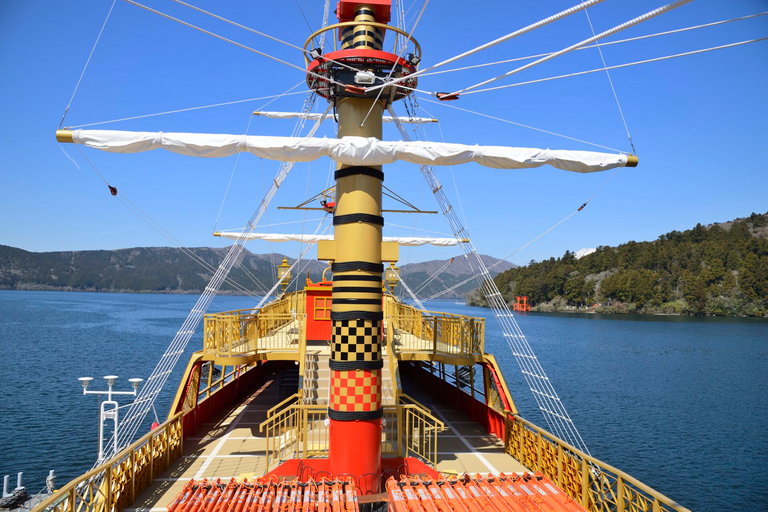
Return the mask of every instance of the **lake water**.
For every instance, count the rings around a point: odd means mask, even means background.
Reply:
[[[696,511],[733,510],[768,510],[768,321],[743,319],[699,319],[663,317],[527,314],[517,318],[592,454]],[[0,291],[0,349],[4,357],[0,370],[0,476],[25,471],[28,491],[42,489],[48,469],[56,469],[59,486],[90,468],[97,454],[97,397],[83,395],[77,377],[94,376],[93,389],[105,389],[101,376],[113,373],[121,376],[115,389],[128,390],[128,377],[146,378],[198,297],[185,295],[104,294],[89,293]],[[492,316],[486,327],[486,350],[497,356],[521,414],[538,425],[545,425]],[[429,308],[488,318],[490,311],[447,302],[431,302]],[[183,368],[181,362],[159,400],[158,415],[164,419]],[[217,297],[210,311],[253,307],[253,301],[243,297]],[[199,349],[203,340],[198,333],[188,345],[187,354]]]

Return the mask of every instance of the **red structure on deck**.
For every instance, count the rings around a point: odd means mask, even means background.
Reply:
[[[306,310],[307,314],[306,323],[306,339],[308,342],[313,341],[327,341],[331,340],[331,331],[332,323],[331,319],[332,293],[332,281],[326,281],[324,275],[321,281],[314,283],[307,277],[305,289],[306,295]]]

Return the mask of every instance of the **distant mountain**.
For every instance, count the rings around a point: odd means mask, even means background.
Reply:
[[[423,262],[403,265],[400,269],[400,276],[419,298],[427,298],[465,281],[474,275],[468,258],[461,256],[448,260],[434,260]],[[515,265],[505,260],[500,260],[487,255],[480,256],[492,276],[516,267]],[[440,298],[451,299],[462,298],[479,285],[472,279],[453,290],[440,296]]]
[[[510,270],[496,276],[495,280],[503,296],[511,304],[519,294],[527,296],[534,309],[540,311],[586,311],[610,313],[671,314],[733,316],[768,316],[768,214],[753,214],[748,217],[706,226],[699,224],[687,231],[672,231],[651,242],[630,242],[614,247],[602,246],[579,258],[579,254],[568,251],[560,258],[553,258]],[[473,294],[472,303],[482,306],[483,300]]]
[[[36,289],[119,292],[190,293],[199,293],[205,288],[216,269],[227,254],[229,248],[192,248],[188,250],[198,261],[185,254],[181,249],[164,247],[149,247],[114,250],[48,252],[36,253],[0,245],[0,289]],[[274,281],[274,267],[282,261],[283,254],[263,254],[255,255],[244,249],[239,262],[230,274],[230,279],[255,294],[263,294]],[[314,279],[319,279],[325,265],[313,260],[308,260],[307,268]],[[230,282],[225,282],[220,289],[226,293],[243,293]],[[290,264],[296,259],[288,258]]]
[[[81,291],[170,293],[200,293],[208,283],[213,273],[228,252],[228,248],[193,248],[188,250],[198,261],[185,254],[181,249],[165,247],[148,247],[113,250],[48,252],[36,253],[12,247],[0,245],[0,289],[25,289]],[[238,287],[226,281],[220,289],[225,293],[243,293],[244,288],[257,295],[263,294],[274,283],[275,266],[282,261],[283,254],[254,254],[244,250],[239,262],[230,274],[231,280],[242,286]],[[437,271],[443,270],[420,294],[423,298],[462,281],[472,275],[468,263],[461,257],[448,264],[449,260],[438,260],[401,266],[401,273],[410,287],[417,288]],[[301,263],[301,273],[318,281],[327,264],[311,259]],[[472,281],[443,296],[447,298],[458,298],[475,286]],[[511,268],[511,264],[504,262],[494,269],[493,274]],[[488,267],[500,260],[483,255],[484,261]],[[288,262],[293,263],[296,259],[288,257]]]

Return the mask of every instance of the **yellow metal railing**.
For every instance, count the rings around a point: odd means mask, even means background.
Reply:
[[[301,355],[305,328],[305,307],[304,292],[290,293],[285,297],[257,311],[249,310],[238,310],[205,315],[204,320],[204,352],[219,357],[232,357],[270,353],[279,351],[296,352],[298,357]]]
[[[161,425],[125,449],[108,461],[70,482],[36,507],[35,511],[68,512],[84,512],[88,511],[107,512],[124,509],[130,505],[140,493],[152,483],[153,478],[168,469],[171,463],[181,455],[183,439],[182,430],[183,412],[179,412]]]
[[[266,453],[268,470],[274,464],[284,460],[294,458],[327,457],[329,449],[329,428],[325,421],[327,414],[327,405],[309,405],[299,403],[298,395],[294,395],[269,411],[267,420],[260,424],[260,431],[265,433],[267,444]],[[384,425],[382,431],[382,456],[407,456],[414,455],[435,465],[437,461],[437,435],[445,428],[443,423],[417,402],[412,403],[401,403],[397,405],[384,406]]]
[[[531,470],[540,471],[589,511],[596,512],[630,511],[635,512],[691,512],[686,508],[681,506],[672,500],[621,471],[575,448],[517,415],[509,413],[506,418],[505,451]]]
[[[481,359],[484,349],[484,336],[485,320],[481,318],[428,311],[424,312],[416,308],[396,301],[390,296],[385,296],[385,314],[395,340],[394,349],[397,353],[417,353],[468,358]]]
[[[183,454],[183,426],[185,418],[191,411],[183,410],[171,416],[163,423],[124,449],[109,460],[66,484],[34,508],[33,512],[116,512],[129,507],[141,493],[152,484],[154,478],[170,468],[171,464]],[[198,406],[220,392],[237,376],[250,370],[235,367],[228,373],[224,367],[218,379],[210,379],[205,387],[200,385]]]

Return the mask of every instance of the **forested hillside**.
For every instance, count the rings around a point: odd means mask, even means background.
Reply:
[[[729,222],[697,227],[683,232],[672,231],[651,242],[631,242],[615,247],[600,247],[593,253],[578,260],[569,250],[562,257],[536,262],[501,273],[494,279],[510,305],[516,295],[527,295],[537,311],[589,308],[601,312],[743,316],[768,316],[768,212]]]
[[[204,289],[216,269],[228,252],[228,248],[196,248],[190,249],[208,268],[193,260],[179,249],[164,247],[149,247],[114,250],[49,252],[35,253],[7,246],[0,246],[0,289],[36,289],[121,292],[125,291],[187,293],[198,293]],[[274,266],[282,260],[283,255],[275,254],[254,255],[245,249],[238,265],[230,273],[231,279],[254,294],[264,293],[273,283]],[[309,267],[312,277],[318,279],[325,265],[313,260]],[[225,281],[221,288],[224,292],[240,293],[231,283]]]
[[[174,293],[200,293],[208,283],[213,273],[228,252],[228,248],[195,248],[191,250],[198,259],[203,261],[208,268],[193,260],[179,249],[164,247],[147,247],[116,250],[73,251],[36,253],[13,247],[0,245],[0,289],[64,290],[81,291]],[[473,275],[471,269],[462,257],[449,260],[439,260],[401,265],[401,273],[408,285],[423,298],[467,280]],[[283,254],[253,254],[245,250],[238,265],[230,273],[231,279],[254,295],[263,295],[275,282],[275,266],[282,261]],[[475,280],[471,280],[441,297],[450,299],[461,298],[474,287]],[[307,259],[312,280],[319,280],[327,263]],[[243,289],[234,287],[230,282],[225,282],[221,288],[224,293],[244,293]],[[489,267],[500,260],[482,255],[483,259]],[[506,269],[512,265],[504,262],[499,267]],[[288,258],[290,264],[294,259]]]

